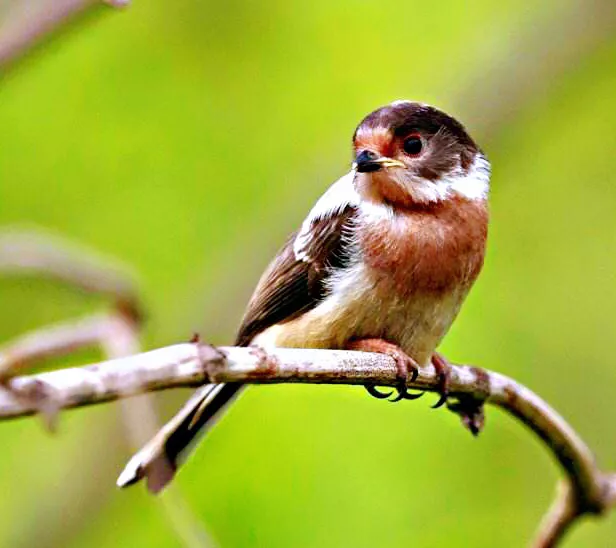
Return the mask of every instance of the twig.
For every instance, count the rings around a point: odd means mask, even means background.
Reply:
[[[96,314],[74,321],[65,322],[34,331],[14,340],[10,344],[0,349],[0,380],[6,379],[35,362],[53,357],[66,355],[82,348],[105,345],[116,339],[122,329],[121,319],[114,314]],[[130,352],[107,352],[108,357],[119,357],[136,352],[134,350]]]
[[[117,358],[127,356],[140,351],[137,326],[131,317],[126,317],[123,313],[114,311],[108,313],[91,315],[76,321],[65,322],[31,332],[13,341],[8,345],[0,349],[0,383],[8,384],[11,377],[21,370],[41,360],[69,354],[82,348],[100,346],[108,358]],[[42,385],[32,386],[24,391],[16,391],[14,395],[36,406],[43,416],[46,427],[50,430],[55,430],[58,409],[53,398],[47,398]]]
[[[100,347],[108,358],[120,358],[140,352],[139,333],[143,316],[133,276],[124,268],[86,248],[39,230],[4,229],[0,235],[0,274],[34,275],[47,277],[85,292],[99,295],[111,301],[114,307],[109,311],[39,329],[23,336],[0,348],[0,382],[11,387],[13,398],[40,411],[49,429],[53,429],[59,408],[54,394],[48,392],[48,387],[40,383],[32,383],[23,390],[13,388],[10,379],[15,373],[41,360],[64,355],[85,347]],[[192,548],[203,548],[216,545],[192,513],[179,492],[173,490],[161,501],[173,527],[185,547]],[[158,427],[158,420],[151,400],[144,396],[122,401],[122,417],[132,443],[138,447],[146,436],[153,434]],[[44,519],[51,519],[47,512]]]
[[[348,384],[375,384],[394,387],[398,381],[394,361],[381,354],[327,350],[275,349],[267,355],[250,348],[224,347],[218,349],[206,345],[187,343],[167,347],[141,354],[82,367],[14,378],[9,382],[12,389],[23,390],[44,386],[44,393],[51,395],[59,408],[77,407],[110,401],[133,394],[184,386],[195,386],[210,382]],[[474,402],[478,409],[484,402],[503,408],[528,426],[544,441],[564,470],[569,482],[543,523],[535,546],[543,548],[554,546],[568,528],[580,517],[589,514],[601,514],[616,505],[616,475],[600,472],[589,448],[559,414],[533,392],[506,376],[474,367],[458,365],[451,368],[450,385],[451,396],[463,402]],[[30,415],[36,412],[35,408],[16,400],[9,391],[0,391],[0,420]],[[417,379],[407,384],[411,388],[432,391],[439,391],[440,378],[432,367],[422,368]]]
[[[518,121],[525,108],[548,96],[553,87],[562,85],[562,79],[584,63],[588,56],[611,40],[616,30],[616,11],[612,0],[597,0],[591,3],[583,0],[574,0],[534,15],[532,24],[520,25],[508,40],[503,40],[498,48],[483,48],[484,57],[477,60],[475,77],[471,77],[454,98],[473,127],[473,133],[481,137],[480,142],[493,143],[500,132],[511,132],[511,121]]]
[[[110,258],[95,253],[90,249],[73,243],[42,230],[25,230],[17,228],[5,228],[0,233],[0,271],[3,276],[12,275],[36,275],[56,280],[88,293],[97,294],[110,300],[120,312],[132,318],[139,324],[142,320],[143,314],[139,304],[137,286],[134,275],[124,267],[118,264]]]
[[[616,506],[616,474],[612,473],[606,474],[596,471],[597,475],[602,478],[603,490],[600,506],[594,509],[589,509],[580,503],[582,498],[576,492],[572,484],[564,481],[558,483],[556,496],[550,508],[544,517],[539,527],[536,539],[534,544],[535,548],[547,548],[556,546],[576,521],[586,513],[602,514]]]
[[[103,10],[106,4],[112,7],[121,8],[128,4],[128,0],[51,0],[44,2],[38,2],[36,6],[29,2],[15,2],[4,11],[1,23],[0,42],[0,71],[6,72],[7,67],[19,59],[34,46],[57,31],[63,26],[93,9]]]

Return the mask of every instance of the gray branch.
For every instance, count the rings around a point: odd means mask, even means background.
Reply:
[[[395,386],[398,382],[394,360],[385,355],[359,352],[329,350],[277,349],[267,353],[255,348],[224,347],[216,348],[198,343],[185,343],[131,356],[76,368],[70,368],[34,375],[16,377],[7,382],[10,390],[0,389],[0,420],[34,415],[41,406],[35,400],[19,401],[12,393],[36,394],[38,398],[51,399],[57,408],[71,408],[111,401],[140,393],[180,387],[192,387],[207,383],[238,382],[246,383],[375,384],[381,386]],[[568,480],[542,524],[535,547],[555,546],[567,529],[581,516],[606,512],[616,504],[616,474],[601,472],[589,448],[561,416],[533,392],[506,376],[472,366],[452,365],[450,381],[450,396],[467,405],[457,409],[466,420],[469,407],[480,410],[483,403],[495,405],[509,412],[536,433],[545,443],[561,466]],[[432,366],[421,369],[417,380],[408,383],[409,388],[438,392],[439,376]]]
[[[10,65],[15,63],[32,48],[40,42],[54,34],[74,20],[96,10],[103,12],[104,4],[118,8],[128,6],[128,0],[39,0],[35,1],[19,0],[10,0],[6,2],[0,2],[0,27],[2,31],[0,35],[0,74],[5,73]]]
[[[107,311],[41,328],[21,336],[0,347],[0,383],[11,391],[13,399],[25,407],[35,408],[42,417],[47,428],[53,430],[62,404],[43,382],[26,383],[23,391],[13,388],[10,379],[40,360],[66,355],[82,348],[99,347],[108,358],[120,358],[140,353],[139,333],[143,316],[134,278],[124,266],[87,248],[41,230],[26,230],[14,228],[0,231],[0,275],[30,275],[46,277],[89,294],[101,296],[113,305]],[[172,489],[161,502],[178,537],[186,547],[195,548],[214,546],[203,526],[190,510],[179,491]],[[128,399],[122,402],[122,416],[130,439],[137,448],[145,441],[144,437],[154,434],[160,426],[150,398],[145,394],[140,397]],[[81,512],[72,513],[73,520],[62,520],[62,527],[57,529],[58,516],[45,509],[44,518],[49,533],[47,545],[62,545],[58,540],[70,534],[70,521],[77,523],[92,507],[81,504]],[[83,501],[83,486],[66,492],[70,499]],[[25,524],[40,518],[37,507]]]

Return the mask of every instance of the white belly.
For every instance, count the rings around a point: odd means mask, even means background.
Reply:
[[[351,338],[382,338],[399,346],[422,366],[428,363],[432,354],[449,328],[458,312],[466,291],[442,294],[410,293],[402,297],[396,292],[391,281],[387,278],[368,271],[361,263],[344,270],[331,280],[331,294],[314,309],[291,321],[273,326],[257,336],[252,343],[264,347],[343,348]]]

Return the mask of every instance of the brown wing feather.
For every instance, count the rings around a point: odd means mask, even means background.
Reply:
[[[250,300],[235,343],[240,346],[248,345],[256,335],[275,324],[289,321],[316,306],[324,297],[327,290],[325,281],[334,269],[343,267],[348,259],[348,250],[341,235],[352,226],[351,220],[358,210],[350,205],[335,215],[315,220],[312,225],[310,241],[306,250],[306,260],[297,260],[293,248],[297,233],[293,233],[263,274]]]

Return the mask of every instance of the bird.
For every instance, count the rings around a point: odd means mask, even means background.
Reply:
[[[290,236],[262,275],[250,299],[234,343],[238,346],[253,346],[264,351],[277,347],[345,349],[386,353],[395,359],[398,381],[394,401],[419,397],[406,389],[407,381],[415,378],[420,368],[432,364],[443,379],[439,406],[447,400],[447,361],[435,351],[456,317],[463,302],[479,274],[484,261],[489,216],[488,203],[491,167],[487,158],[461,123],[446,113],[428,104],[403,100],[390,103],[366,115],[354,131],[352,142],[354,158],[350,171],[330,186],[314,205],[298,230]],[[168,484],[196,441],[245,387],[240,383],[208,384],[198,388],[181,410],[127,463],[116,484],[123,488],[146,477],[149,490],[156,493]],[[365,388],[376,398],[389,398],[394,392],[386,393],[369,384]]]

